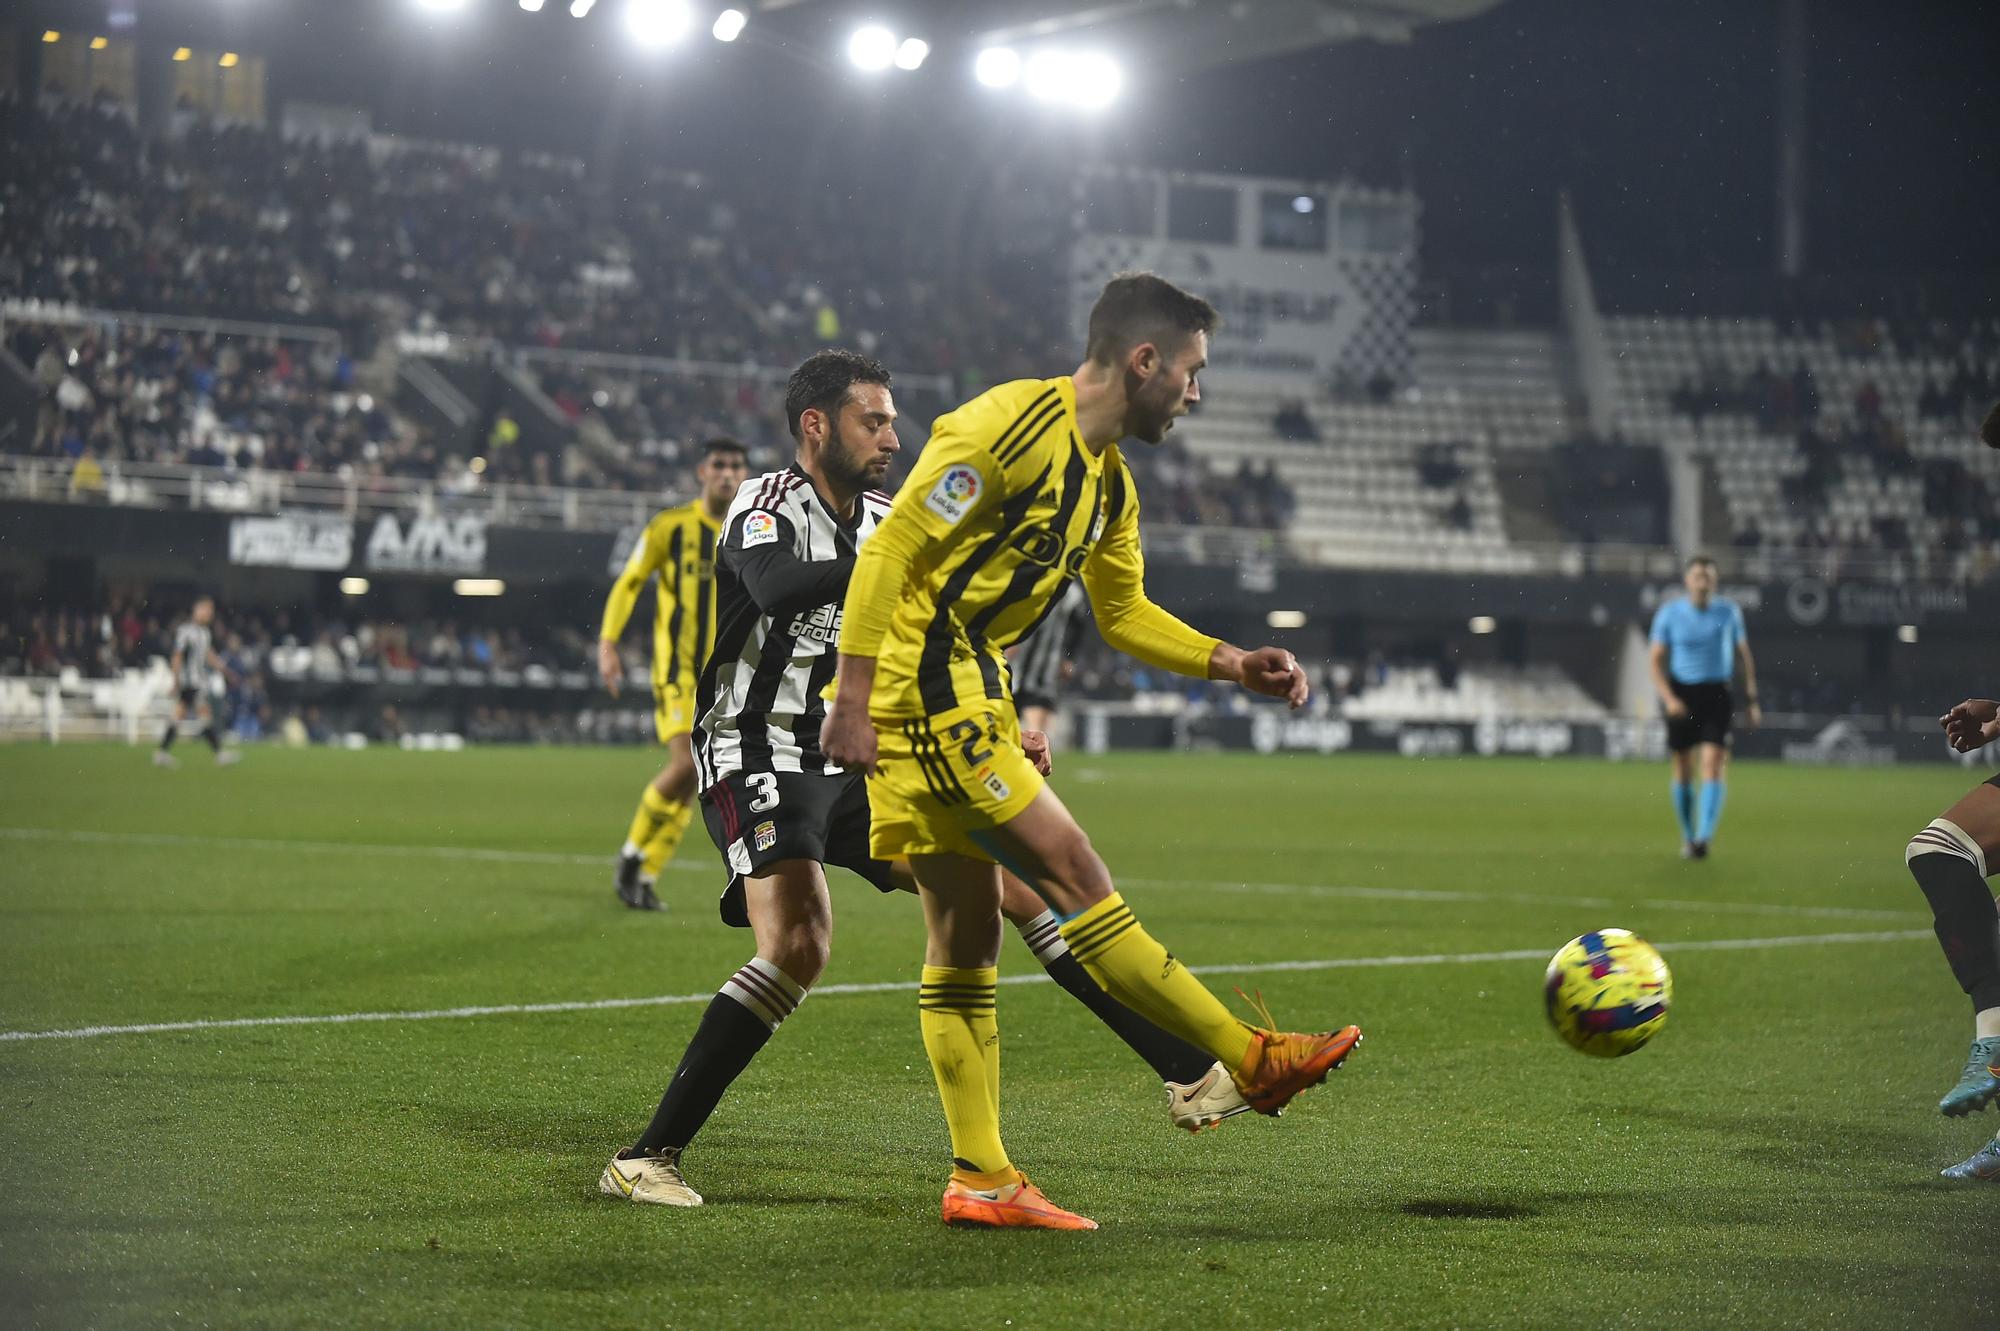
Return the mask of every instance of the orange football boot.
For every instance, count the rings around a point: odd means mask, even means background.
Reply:
[[[1256,1007],[1265,1025],[1251,1027],[1253,1039],[1236,1080],[1247,1104],[1260,1113],[1275,1117],[1300,1092],[1322,1083],[1328,1074],[1339,1067],[1363,1038],[1358,1026],[1350,1025],[1339,1031],[1307,1034],[1280,1032],[1260,994],[1254,1000],[1238,988],[1239,995]]]
[[[942,1218],[946,1224],[955,1226],[1004,1228],[1013,1227],[1061,1230],[1094,1230],[1099,1227],[1093,1219],[1059,1208],[1022,1175],[1017,1175],[1019,1182],[993,1189],[976,1189],[955,1179],[950,1182],[942,1198]]]

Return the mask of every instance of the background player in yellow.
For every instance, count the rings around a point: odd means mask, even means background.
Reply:
[[[657,736],[669,749],[667,764],[645,788],[618,857],[615,884],[620,900],[633,909],[663,909],[652,885],[678,846],[691,817],[696,784],[690,741],[696,684],[714,637],[713,557],[720,524],[748,472],[745,446],[727,437],[706,441],[696,471],[701,494],[690,503],[659,512],[649,523],[606,599],[598,646],[598,669],[606,688],[617,697],[624,673],[617,645],[647,579],[656,579],[651,681],[655,699]]]
[[[1361,1038],[1358,1028],[1304,1036],[1240,1022],[1138,923],[1082,830],[1024,753],[1003,652],[1035,626],[1071,579],[1080,575],[1104,639],[1148,664],[1193,676],[1229,680],[1297,707],[1307,700],[1307,680],[1290,653],[1268,647],[1249,652],[1195,631],[1145,597],[1136,490],[1117,443],[1130,436],[1155,445],[1200,396],[1198,381],[1217,314],[1208,303],[1151,274],[1125,274],[1108,283],[1091,314],[1085,362],[1069,377],[1004,384],[938,420],[916,469],[858,557],[844,607],[836,699],[821,732],[828,760],[870,771],[871,854],[910,858],[925,906],[928,935],[919,1021],[950,1128],[955,1161],[942,1205],[948,1224],[1083,1229],[1095,1223],[1051,1204],[1011,1163],[1000,1140],[996,964],[1001,938],[1001,862],[1038,889],[1061,919],[1061,933],[1093,978],[1123,1004],[1222,1061],[1251,1107],[1269,1115],[1338,1066]]]

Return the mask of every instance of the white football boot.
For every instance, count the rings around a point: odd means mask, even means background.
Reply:
[[[1177,1128],[1193,1133],[1218,1124],[1224,1119],[1248,1111],[1251,1107],[1241,1094],[1227,1069],[1219,1060],[1200,1080],[1189,1084],[1166,1082],[1167,1110],[1171,1124]]]
[[[679,1168],[679,1149],[669,1149],[656,1152],[644,1152],[627,1159],[623,1151],[608,1163],[599,1181],[601,1193],[637,1202],[694,1208],[703,1204],[703,1198],[688,1185]]]

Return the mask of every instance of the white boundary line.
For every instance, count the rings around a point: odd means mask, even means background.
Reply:
[[[1774,903],[1686,900],[1652,898],[1637,902],[1594,897],[1333,885],[1119,876],[1120,885],[1286,896],[1468,903],[1494,902],[1620,910],[1643,907],[1672,911],[1750,914],[1807,919],[1840,919],[1913,922],[1926,918],[1921,912]],[[505,863],[611,867],[613,856],[489,848],[318,841],[0,826],[0,840],[52,842],[78,844],[202,847],[290,853],[334,853]],[[676,860],[667,864],[669,869],[720,877],[720,866],[706,861],[691,863]]]
[[[0,1043],[9,1043],[263,1027],[316,1026],[548,1014],[701,1004],[714,999],[713,991],[696,994],[473,1006],[440,1009],[213,1019],[29,1031],[0,1031]],[[1546,960],[1547,949],[1535,948],[1449,954],[1414,954],[1188,967],[1196,974],[1249,974]],[[1664,952],[1761,950],[1814,945],[1882,943],[1934,939],[1932,930],[1896,930],[1693,941],[1661,946]],[[828,984],[810,991],[824,997],[910,992],[920,987],[914,981]],[[1044,972],[1002,977],[998,983],[1018,985],[1049,983]]]

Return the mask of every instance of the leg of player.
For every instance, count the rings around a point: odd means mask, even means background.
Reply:
[[[928,938],[919,999],[920,1029],[945,1111],[953,1152],[953,1170],[941,1203],[944,1222],[957,1226],[1096,1229],[1095,1221],[1055,1206],[1011,1164],[999,1134],[999,1035],[997,1017],[997,961],[1001,940],[1001,886],[996,866],[961,855],[920,855],[911,860],[925,914]]]
[[[1725,777],[1728,760],[1728,749],[1723,744],[1704,742],[1698,749],[1702,780],[1698,804],[1695,840],[1699,855],[1705,856],[1714,837],[1723,808],[1725,793]]]
[[[1675,815],[1682,834],[1682,857],[1689,859],[1698,858],[1694,800],[1691,781],[1694,754],[1692,748],[1675,748],[1670,751],[1669,757],[1671,776],[1670,792]]]
[[[1193,1133],[1249,1109],[1225,1067],[1202,1050],[1165,1031],[1118,1002],[1102,989],[1071,953],[1061,933],[1061,921],[1035,891],[1013,874],[1002,870],[1002,911],[1053,980],[1092,1011],[1106,1026],[1152,1067],[1166,1087],[1169,1119],[1175,1126]]]
[[[178,736],[179,726],[185,715],[185,704],[176,700],[171,714],[153,758],[154,765],[165,768],[173,768],[178,766],[178,760],[173,757],[171,750]]]
[[[1114,886],[1105,865],[1053,789],[1043,788],[1021,814],[981,838],[997,859],[1039,886],[1042,897],[1065,919],[1060,930],[1076,957],[1099,983],[1126,1006],[1223,1062],[1252,1109],[1275,1116],[1291,1099],[1338,1067],[1362,1038],[1357,1026],[1316,1034],[1281,1033],[1268,1024],[1257,1028],[1240,1021],[1142,927]]]
[[[692,816],[695,787],[695,772],[689,736],[683,733],[668,739],[669,761],[644,790],[619,855],[616,878],[618,898],[633,909],[664,910],[653,889],[659,875],[679,845]]]
[[[1940,1112],[1953,1117],[1979,1110],[2000,1094],[2000,917],[1986,879],[1994,857],[2000,856],[2000,788],[1989,782],[1978,786],[1911,839],[1906,849],[1906,864],[1933,909],[1936,933],[1952,971],[1974,1007],[1974,1042],[1959,1082],[1940,1100]]]
[[[600,1190],[636,1201],[683,1206],[700,1206],[702,1198],[688,1186],[680,1170],[681,1154],[714,1111],[723,1094],[803,1000],[824,969],[830,950],[832,916],[825,878],[819,863],[794,858],[773,863],[764,876],[745,879],[748,912],[757,942],[756,954],[727,981],[710,1003],[647,1129],[634,1146],[618,1153],[600,1176]]]

